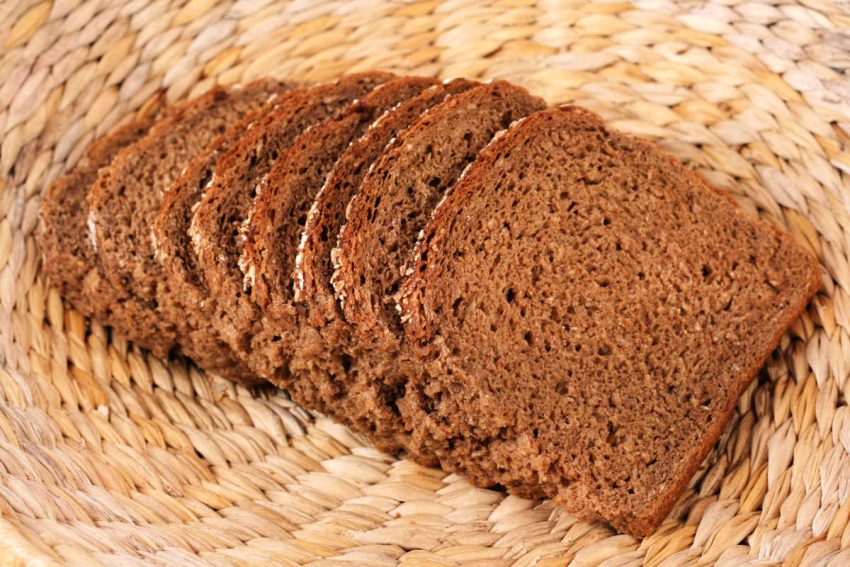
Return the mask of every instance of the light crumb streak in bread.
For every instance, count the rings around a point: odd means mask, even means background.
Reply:
[[[153,224],[149,232],[149,236],[154,254],[155,259],[160,262],[164,261],[165,256],[161,249],[161,247],[155,232]]]
[[[89,207],[89,212],[87,216],[86,224],[87,230],[88,240],[90,244],[95,252],[97,251],[96,221],[96,215],[93,209]]]

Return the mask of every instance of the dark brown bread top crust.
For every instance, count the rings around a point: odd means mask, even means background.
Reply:
[[[139,140],[147,133],[154,121],[153,115],[132,120],[91,145],[81,161],[69,172],[55,181],[45,192],[40,203],[40,217],[41,223],[40,242],[44,259],[44,270],[51,283],[60,293],[62,297],[82,313],[102,320],[106,319],[106,305],[100,301],[92,301],[83,292],[84,281],[90,273],[98,271],[95,252],[87,235],[86,223],[88,215],[86,199],[89,189],[97,178],[98,169],[108,165],[119,150]]]
[[[253,337],[249,365],[290,391],[301,404],[315,408],[316,391],[302,380],[292,381],[287,379],[293,346],[304,318],[302,309],[295,306],[292,278],[299,240],[309,209],[332,167],[353,141],[360,137],[379,116],[404,101],[437,84],[435,79],[419,77],[403,77],[386,82],[361,99],[353,103],[335,119],[316,125],[303,133],[277,162],[261,185],[250,221],[247,226],[240,264],[246,279],[245,288],[251,290],[252,299],[262,312],[262,321]]]
[[[346,396],[349,381],[348,372],[356,370],[346,348],[351,331],[340,312],[331,283],[333,268],[329,255],[345,219],[346,206],[357,190],[370,167],[380,156],[394,137],[414,123],[425,111],[440,104],[449,96],[463,92],[479,84],[462,79],[458,79],[428,89],[418,96],[404,102],[378,119],[359,140],[355,141],[339,158],[312,206],[302,236],[297,257],[294,296],[296,301],[303,304],[307,313],[301,329],[290,366],[293,374],[308,383],[322,403],[316,403],[316,407],[331,408],[325,411],[350,424],[346,416],[355,414],[354,408],[360,403],[357,398]],[[390,451],[398,450],[400,445],[382,447]]]
[[[244,383],[252,383],[262,381],[244,365],[220,337],[209,316],[211,296],[203,277],[188,231],[193,214],[205,190],[212,180],[216,163],[231,147],[248,128],[265,114],[274,111],[281,99],[281,93],[289,91],[295,85],[281,84],[281,89],[273,99],[231,125],[223,135],[218,136],[188,165],[183,173],[166,192],[152,230],[154,250],[168,284],[159,287],[158,296],[161,311],[176,325],[182,352],[204,368],[215,370],[221,374]]]
[[[384,152],[365,177],[347,212],[348,223],[342,230],[334,257],[337,270],[332,278],[335,288],[344,300],[343,309],[347,321],[352,324],[350,342],[345,345],[349,367],[347,371],[347,397],[356,401],[347,412],[354,428],[368,435],[378,447],[387,450],[403,443],[404,432],[399,430],[395,399],[400,395],[406,369],[398,360],[397,351],[401,328],[394,313],[385,313],[384,302],[390,299],[405,260],[430,212],[443,193],[498,131],[508,126],[511,122],[545,107],[545,103],[521,88],[501,81],[479,86],[451,97],[426,113],[413,125],[399,135],[395,143]]]
[[[422,372],[412,378],[399,405],[407,427],[413,431],[411,449],[438,455],[445,469],[469,474],[474,482],[485,485],[528,478],[529,469],[536,472],[545,491],[580,518],[605,520],[630,534],[647,535],[661,522],[721,433],[739,397],[820,285],[818,265],[785,234],[763,221],[750,219],[731,199],[651,143],[609,131],[596,115],[573,106],[539,112],[516,126],[485,150],[437,209],[413,255],[408,276],[397,296],[407,340],[414,348]]]
[[[250,348],[250,337],[260,317],[250,295],[243,290],[243,276],[238,263],[242,245],[241,228],[250,215],[257,187],[277,159],[306,128],[333,117],[352,102],[393,77],[390,73],[364,73],[343,77],[339,81],[309,88],[297,89],[283,95],[274,111],[265,114],[217,161],[213,182],[202,198],[192,219],[189,232],[205,280],[214,298],[210,316],[220,335],[240,358],[246,358]]]
[[[88,196],[89,224],[93,229],[98,262],[114,287],[147,303],[147,308],[137,320],[109,321],[130,338],[135,339],[140,332],[150,333],[158,339],[157,352],[166,352],[174,346],[176,338],[175,326],[158,311],[157,290],[164,281],[153,251],[150,230],[158,212],[164,192],[194,156],[231,123],[253,107],[269,98],[280,86],[279,81],[261,80],[238,89],[217,87],[171,113],[153,126],[146,136],[117,154],[108,168],[102,169]]]

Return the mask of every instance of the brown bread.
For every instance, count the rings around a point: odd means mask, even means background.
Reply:
[[[123,291],[114,287],[98,265],[95,250],[87,234],[88,208],[86,198],[90,188],[96,180],[99,168],[107,166],[121,149],[141,139],[153,124],[155,116],[152,114],[132,121],[92,144],[81,161],[72,171],[60,178],[49,187],[42,199],[40,210],[41,224],[40,243],[44,259],[44,270],[50,282],[70,304],[83,314],[105,323],[113,321],[132,320],[142,316],[147,309],[146,305]],[[151,349],[160,357],[168,353],[159,348],[161,341],[155,330],[140,329],[133,335],[138,345]],[[124,334],[121,329],[113,329],[119,334]]]
[[[148,131],[154,120],[153,116],[132,120],[91,145],[75,168],[55,181],[47,190],[41,200],[40,209],[41,230],[40,242],[44,260],[44,270],[51,283],[67,301],[83,314],[101,319],[105,316],[105,304],[99,301],[92,301],[83,292],[86,278],[102,280],[102,276],[97,268],[95,252],[87,236],[86,223],[88,213],[86,197],[90,188],[97,178],[98,169],[109,165],[118,151],[142,138]]]
[[[353,141],[360,137],[380,115],[437,83],[434,79],[418,77],[403,77],[386,82],[358,101],[352,104],[336,118],[313,127],[304,132],[281,157],[261,185],[246,232],[240,264],[246,276],[246,288],[251,289],[252,299],[262,314],[251,344],[249,366],[288,390],[298,402],[313,409],[332,413],[333,405],[323,404],[314,387],[299,375],[289,380],[289,366],[294,344],[302,329],[304,309],[294,304],[293,273],[297,248],[309,209],[332,167]]]
[[[238,263],[242,245],[242,227],[250,215],[257,187],[279,157],[305,129],[335,116],[352,102],[393,77],[387,73],[365,73],[344,77],[336,82],[291,91],[282,96],[275,109],[262,115],[227,152],[218,159],[212,183],[201,200],[190,224],[189,233],[205,281],[213,298],[210,316],[221,337],[241,359],[246,360],[250,354],[250,337],[261,317],[249,294],[243,288],[243,275]]]
[[[249,113],[239,121],[231,125],[225,133],[217,137],[199,154],[192,161],[166,192],[152,230],[154,252],[161,265],[167,284],[158,288],[159,309],[176,325],[181,351],[203,367],[215,370],[225,376],[247,383],[261,381],[233,352],[228,344],[221,339],[209,315],[211,298],[188,233],[192,217],[205,190],[212,181],[216,163],[251,125],[276,108],[283,99],[282,93],[290,91],[283,85],[281,92],[260,108]]]
[[[345,222],[345,213],[348,203],[355,194],[373,162],[377,160],[392,140],[413,123],[427,110],[443,102],[447,97],[473,88],[477,83],[461,79],[456,79],[446,83],[434,86],[417,96],[400,104],[379,118],[360,139],[353,142],[336,163],[311,207],[299,245],[294,286],[295,299],[305,304],[310,316],[310,321],[319,326],[338,318],[339,309],[331,281],[333,266],[330,256],[338,235]]]
[[[166,319],[158,308],[157,287],[166,283],[154,255],[150,232],[165,191],[196,154],[231,123],[266,100],[283,86],[278,81],[264,80],[247,85],[243,88],[215,88],[156,123],[145,137],[120,151],[108,167],[101,170],[88,195],[89,225],[92,230],[99,264],[114,287],[146,303],[147,307],[140,317],[130,320],[114,319],[108,322],[133,340],[142,332],[158,336],[157,352],[165,352],[174,346],[177,335],[174,323]],[[100,298],[101,301],[115,301],[117,298]]]
[[[330,254],[340,230],[345,221],[345,210],[373,162],[377,160],[392,139],[416,121],[426,110],[443,102],[447,97],[473,88],[477,83],[460,79],[434,86],[383,115],[360,139],[351,144],[336,163],[311,207],[302,235],[296,260],[294,297],[297,303],[302,304],[305,312],[301,320],[302,327],[290,365],[293,374],[309,382],[315,396],[321,399],[321,405],[338,418],[348,422],[346,416],[355,414],[351,406],[359,403],[356,398],[346,396],[349,379],[346,369],[351,369],[351,361],[347,351],[351,330],[341,315],[331,282],[333,270]]]
[[[582,519],[604,519],[620,530],[636,535],[648,535],[662,520],[720,434],[739,397],[820,285],[818,266],[788,235],[762,221],[750,219],[732,200],[651,143],[607,130],[598,116],[573,106],[541,111],[515,126],[483,152],[439,207],[424,232],[398,296],[407,342],[413,347],[420,372],[412,375],[399,406],[412,435],[411,449],[437,455],[446,469],[465,473],[478,484],[528,482],[531,472],[554,499]]]
[[[340,233],[338,248],[334,250],[335,272],[332,281],[343,302],[343,312],[352,329],[349,356],[349,383],[347,395],[358,403],[352,405],[350,418],[355,428],[369,435],[375,444],[385,450],[393,449],[404,441],[398,426],[399,416],[395,401],[401,394],[406,368],[396,360],[401,328],[390,302],[409,252],[432,210],[444,192],[499,130],[507,127],[511,122],[545,107],[545,103],[521,88],[500,80],[460,93],[426,113],[388,148],[370,170],[348,207],[347,223]]]

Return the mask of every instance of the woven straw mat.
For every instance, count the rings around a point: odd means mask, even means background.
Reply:
[[[318,3],[276,0],[139,0],[110,4],[107,0],[0,1],[0,546],[0,565],[149,565],[561,566],[566,565],[850,565],[850,415],[845,396],[850,364],[850,3],[825,1],[649,0],[618,4],[536,0]],[[528,501],[473,487],[462,478],[379,453],[344,428],[295,406],[281,393],[248,390],[183,362],[158,360],[66,307],[42,276],[35,234],[40,191],[79,159],[88,143],[147,105],[197,95],[217,82],[243,82],[266,75],[319,81],[348,72],[377,69],[448,77],[507,78],[556,103],[577,102],[599,112],[616,128],[654,139],[752,210],[786,229],[822,262],[823,290],[782,342],[760,379],[747,390],[720,442],[658,533],[641,540],[577,520],[548,501]]]

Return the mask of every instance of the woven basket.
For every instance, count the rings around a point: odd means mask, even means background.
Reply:
[[[850,417],[843,390],[850,374],[850,76],[850,4],[825,1],[649,0],[621,4],[534,0],[315,3],[304,0],[175,1],[23,0],[0,3],[0,510],[0,563],[104,565],[424,565],[433,566],[690,565],[850,565]],[[147,104],[197,95],[216,82],[244,81],[266,75],[312,80],[331,79],[344,72],[375,69],[448,77],[501,78],[517,81],[553,103],[576,101],[602,114],[616,128],[652,138],[737,197],[744,206],[783,227],[822,261],[825,288],[785,339],[758,382],[749,387],[720,443],[657,534],[639,541],[602,525],[581,523],[548,501],[529,501],[470,486],[464,479],[379,453],[328,418],[307,413],[277,391],[250,391],[178,360],[158,360],[69,309],[43,279],[35,236],[40,191],[78,160],[87,144]]]

